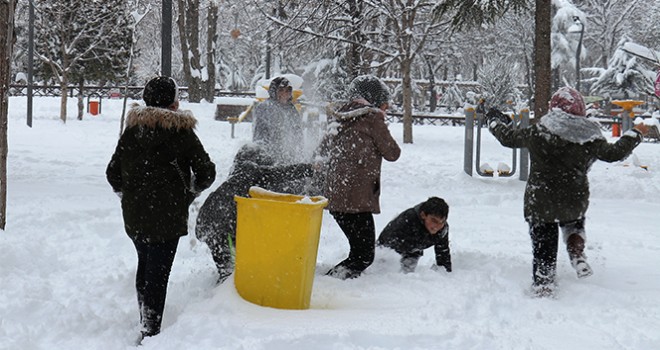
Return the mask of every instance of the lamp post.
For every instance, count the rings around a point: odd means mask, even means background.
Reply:
[[[33,0],[29,0],[29,9],[28,16],[29,20],[28,37],[28,63],[27,86],[27,125],[32,128],[33,114],[33,94],[34,50],[34,32],[35,12]]]
[[[574,16],[573,19],[575,24],[580,26],[580,30],[579,32],[580,34],[577,48],[576,53],[576,87],[577,91],[581,91],[580,88],[580,79],[581,81],[580,74],[580,59],[582,43],[584,31],[584,26],[583,24],[577,16]]]

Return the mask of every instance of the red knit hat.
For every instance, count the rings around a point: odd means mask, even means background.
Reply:
[[[567,113],[578,116],[586,116],[586,109],[583,97],[578,91],[570,87],[561,87],[552,97],[550,103],[550,109],[557,108],[562,110]]]

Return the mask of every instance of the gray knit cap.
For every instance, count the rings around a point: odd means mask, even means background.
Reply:
[[[384,103],[390,103],[391,96],[388,87],[378,78],[372,75],[362,75],[355,78],[349,85],[348,94],[349,99],[363,98],[375,107],[379,107]]]

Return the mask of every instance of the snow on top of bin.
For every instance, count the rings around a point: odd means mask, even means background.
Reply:
[[[313,204],[316,202],[313,199],[308,196],[304,196],[304,197],[297,201],[296,203],[305,204]]]
[[[251,186],[249,190],[250,195],[269,196],[274,196],[285,195],[285,194],[268,190],[265,189],[257,186]]]
[[[291,203],[311,205],[321,205],[325,206],[327,203],[327,198],[320,196],[315,196],[311,197],[307,196],[302,196],[293,194],[276,192],[267,190],[263,188],[256,186],[252,186],[249,190],[249,195],[254,198],[259,199],[274,200],[278,200],[287,201]]]

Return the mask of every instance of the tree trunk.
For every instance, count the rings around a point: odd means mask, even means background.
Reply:
[[[181,47],[182,67],[184,75],[185,83],[188,87],[189,101],[191,101],[193,93],[191,90],[191,77],[190,52],[188,36],[189,36],[187,22],[190,20],[187,16],[188,1],[184,0],[178,0],[178,13],[176,21],[179,32],[180,43]]]
[[[199,45],[199,0],[188,0],[188,5],[186,9],[188,42],[191,57],[190,58],[190,70],[192,75],[188,80],[188,101],[197,103],[201,101],[202,97],[202,82],[203,78],[201,75],[201,61]]]
[[[61,94],[60,118],[64,124],[65,122],[66,124],[67,114],[67,109],[68,87],[68,78],[65,72],[63,72],[62,75],[60,82]]]
[[[403,105],[403,142],[411,144],[413,143],[412,122],[412,90],[411,63],[411,59],[402,59],[401,64],[402,83]]]
[[[79,120],[83,120],[84,108],[84,95],[83,91],[84,87],[84,79],[81,78],[79,81],[79,90],[77,95],[78,103],[78,114],[77,119]]]
[[[7,165],[8,143],[7,133],[8,127],[8,89],[10,81],[11,66],[11,62],[14,40],[14,19],[16,0],[10,0],[8,1],[0,1],[0,229],[5,230],[6,223],[7,195]]]
[[[188,101],[196,103],[201,101],[203,80],[201,69],[201,62],[199,46],[199,0],[178,0],[179,5],[178,10],[177,23],[180,35],[181,49],[183,68],[184,75],[188,89]]]
[[[348,38],[354,42],[359,43],[364,42],[360,28],[363,17],[364,4],[358,0],[352,0],[348,2],[349,13],[351,17],[351,21],[349,27]],[[347,60],[346,64],[349,81],[361,74],[362,58],[362,54],[364,50],[363,46],[359,44],[350,44],[348,47],[348,52],[346,56]]]
[[[208,78],[206,82],[206,86],[204,96],[205,100],[210,103],[214,102],[216,75],[215,73],[216,67],[215,68],[216,49],[215,45],[217,37],[218,10],[218,6],[216,2],[210,1],[207,17],[207,42],[206,61]]]
[[[535,45],[534,68],[535,66],[534,106],[535,120],[537,121],[548,112],[548,103],[551,97],[552,78],[551,69],[551,42],[552,0],[536,0],[535,23]]]

